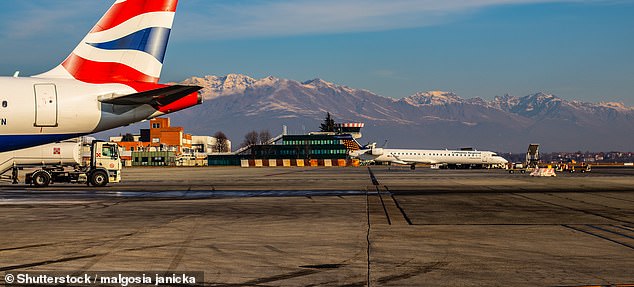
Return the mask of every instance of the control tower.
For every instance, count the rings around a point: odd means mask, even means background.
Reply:
[[[364,126],[364,123],[336,123],[335,125],[335,129],[336,133],[343,134],[348,134],[352,135],[353,138],[358,139],[362,137],[361,130]]]

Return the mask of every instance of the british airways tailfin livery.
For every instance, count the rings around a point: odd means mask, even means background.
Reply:
[[[50,71],[30,77],[0,77],[0,152],[30,147],[106,130],[159,116],[200,104],[202,100],[198,86],[166,85],[158,84],[178,0],[117,0],[88,34],[62,63]]]

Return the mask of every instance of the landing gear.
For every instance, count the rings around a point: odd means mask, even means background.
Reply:
[[[416,169],[416,165],[415,164],[411,164],[410,167],[411,170],[415,170]]]

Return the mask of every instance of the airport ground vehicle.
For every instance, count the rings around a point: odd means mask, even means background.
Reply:
[[[12,171],[8,178],[15,184],[19,183],[19,170],[30,170],[25,175],[25,183],[38,187],[45,187],[54,183],[84,183],[101,188],[109,183],[121,182],[121,165],[117,143],[97,141],[88,144],[90,152],[89,156],[85,161],[82,157],[82,149],[83,145],[81,141],[59,142],[31,148],[2,153],[0,155],[0,175]]]
[[[507,171],[512,174],[518,172],[524,174],[528,170],[523,163],[509,163],[507,166]]]
[[[579,172],[583,173],[592,171],[591,170],[591,165],[585,163],[577,164],[574,162],[570,162],[572,163],[562,163],[556,164],[556,166],[555,170],[559,172],[567,172],[571,173],[575,172]]]

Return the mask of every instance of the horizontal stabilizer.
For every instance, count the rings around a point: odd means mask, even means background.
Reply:
[[[132,105],[136,106],[146,104],[150,105],[154,107],[159,106],[165,106],[202,89],[200,86],[195,86],[173,85],[175,86],[170,86],[153,90],[128,95],[114,98],[100,99],[99,101],[106,104],[123,105]]]

